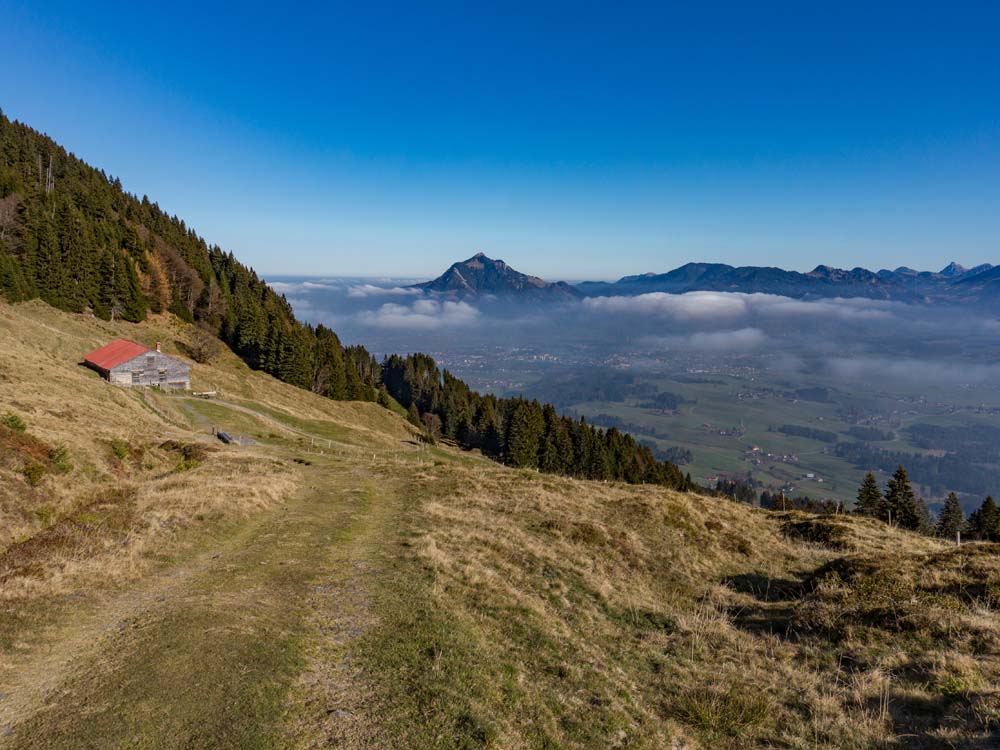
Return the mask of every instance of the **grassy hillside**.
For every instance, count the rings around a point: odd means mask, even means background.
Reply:
[[[219,391],[215,399],[116,389],[78,364],[83,352],[118,334],[178,352],[192,330],[175,318],[157,315],[140,324],[106,322],[27,303],[0,306],[0,414],[14,413],[27,428],[0,430],[0,747],[37,748],[327,747],[364,748],[921,748],[993,746],[1000,730],[1000,557],[996,545],[950,546],[860,519],[771,512],[659,488],[566,479],[504,468],[470,453],[422,446],[404,419],[371,403],[329,401],[252,370],[231,354],[192,369],[195,389]],[[214,426],[254,442],[224,447],[211,434]]]
[[[395,356],[381,364],[361,345],[343,347],[336,333],[321,324],[315,326],[296,320],[289,302],[229,253],[203,239],[179,217],[167,215],[154,201],[124,192],[119,181],[80,160],[49,137],[20,122],[8,120],[0,110],[0,297],[11,303],[40,299],[63,311],[88,314],[103,320],[143,321],[167,311],[202,328],[206,336],[218,336],[247,364],[290,384],[336,400],[374,400],[389,408],[415,409],[414,421],[427,420],[428,429],[508,464],[580,477],[616,479],[686,488],[685,478],[671,463],[656,461],[649,449],[620,432],[597,430],[560,417],[540,404],[483,397],[443,371],[426,355]]]

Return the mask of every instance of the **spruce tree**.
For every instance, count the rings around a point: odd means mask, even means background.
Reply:
[[[893,476],[888,482],[885,495],[886,507],[891,523],[905,529],[916,530],[921,528],[921,517],[916,497],[913,491],[904,467],[900,464]]]
[[[880,519],[885,513],[885,502],[873,473],[869,470],[866,474],[857,494],[857,497],[853,511],[856,514]]]
[[[1000,510],[992,496],[988,496],[979,508],[970,515],[968,525],[970,533],[977,539],[991,541],[1000,541]]]
[[[415,403],[411,403],[408,409],[407,419],[414,426],[422,429],[423,425],[421,421],[419,412]]]
[[[947,497],[943,508],[938,518],[936,526],[936,534],[941,537],[949,539],[955,538],[956,534],[962,531],[965,526],[965,517],[958,498],[953,491]]]
[[[505,462],[514,467],[537,467],[543,428],[540,411],[536,418],[532,405],[520,399],[511,415],[505,439]]]

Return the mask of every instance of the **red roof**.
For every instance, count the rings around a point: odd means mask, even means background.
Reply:
[[[142,354],[151,350],[147,347],[127,339],[116,339],[86,355],[85,362],[101,369],[109,370]]]

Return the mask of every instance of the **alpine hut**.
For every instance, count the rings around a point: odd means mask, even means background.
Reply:
[[[85,364],[99,373],[112,384],[129,387],[157,386],[166,389],[190,389],[190,366],[163,353],[159,341],[154,350],[128,339],[115,339],[109,343],[87,354],[84,359]]]

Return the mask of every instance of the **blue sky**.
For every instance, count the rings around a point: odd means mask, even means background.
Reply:
[[[6,68],[0,79],[0,108],[48,133],[78,155],[120,177],[127,189],[149,197],[264,273],[430,276],[479,249],[527,271],[553,278],[613,278],[630,273],[667,270],[691,259],[809,269],[816,265],[938,268],[953,258],[967,264],[1000,261],[1000,13],[994,4],[829,4],[678,4],[506,4],[477,9],[458,4],[392,6],[354,3],[315,9],[279,5],[18,3],[0,0],[0,43]]]

